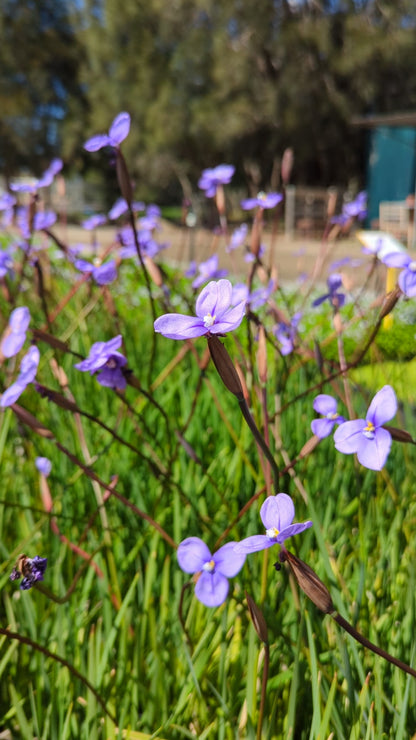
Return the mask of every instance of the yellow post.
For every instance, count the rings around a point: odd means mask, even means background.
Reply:
[[[387,267],[386,280],[386,294],[392,291],[396,287],[398,269],[391,267]],[[383,322],[383,328],[388,329],[392,328],[393,322],[393,315],[394,314],[390,313],[384,317]]]

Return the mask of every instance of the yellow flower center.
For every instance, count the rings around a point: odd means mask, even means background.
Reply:
[[[367,425],[364,427],[363,432],[364,436],[369,439],[373,439],[375,434],[375,427],[374,425],[371,421],[367,421]]]
[[[272,527],[266,530],[266,536],[270,539],[276,539],[279,534],[279,530],[277,528],[273,527]]]

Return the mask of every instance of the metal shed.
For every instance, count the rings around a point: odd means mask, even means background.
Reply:
[[[358,117],[352,120],[352,125],[368,129],[366,188],[368,195],[368,225],[379,219],[381,202],[405,202],[407,197],[415,194],[416,164],[416,113],[397,113]]]

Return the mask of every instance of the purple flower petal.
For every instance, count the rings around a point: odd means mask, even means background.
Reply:
[[[386,385],[377,392],[372,401],[367,412],[366,419],[372,422],[376,428],[377,427],[381,426],[394,417],[397,411],[397,402],[395,393],[393,389],[390,385]]]
[[[366,425],[366,421],[362,419],[346,421],[338,427],[334,434],[334,442],[337,450],[345,454],[356,453],[360,447],[364,438],[363,431]]]
[[[323,439],[330,435],[332,431],[335,424],[335,420],[327,419],[314,419],[311,423],[311,429],[314,435],[318,436],[321,439]]]
[[[329,414],[333,414],[337,412],[337,401],[332,396],[325,394],[320,394],[315,397],[313,404],[313,409],[319,413],[325,415]]]
[[[96,283],[101,286],[106,285],[114,281],[117,277],[117,270],[115,260],[111,260],[93,269],[93,276]]]
[[[228,594],[229,586],[227,578],[217,571],[211,572],[213,573],[202,572],[195,586],[195,595],[205,606],[212,607],[220,606],[226,599]]]
[[[50,460],[48,458],[44,457],[36,457],[35,461],[35,465],[38,471],[42,474],[47,477],[50,473],[52,468],[52,464]]]
[[[281,544],[288,538],[304,531],[309,528],[313,525],[312,521],[308,520],[308,521],[301,523],[292,524],[282,530],[276,538],[278,543]]]
[[[396,268],[403,268],[407,267],[411,260],[410,256],[408,254],[401,252],[390,252],[382,258],[382,261],[386,266]]]
[[[187,573],[195,573],[201,571],[205,563],[210,561],[212,558],[210,551],[205,543],[199,537],[188,537],[179,544],[177,551],[177,557],[180,568]]]
[[[237,543],[233,542],[229,542],[223,546],[215,553],[213,557],[215,564],[215,570],[228,578],[234,577],[241,569],[245,561],[245,554],[235,552],[235,547]]]
[[[401,272],[398,279],[399,286],[403,292],[406,296],[411,298],[416,296],[416,263],[410,263],[415,265],[415,269],[406,269]]]
[[[27,331],[29,324],[31,319],[29,310],[26,306],[22,306],[13,310],[10,316],[9,323],[10,328],[15,332],[23,332]]]
[[[111,143],[109,136],[106,134],[102,134],[100,135],[96,135],[87,140],[84,144],[84,149],[90,152],[95,152],[106,146],[109,146]]]
[[[131,123],[130,115],[126,112],[121,112],[114,120],[111,125],[109,131],[109,135],[110,143],[115,146],[121,143],[127,136],[129,132],[130,128],[130,121]]]
[[[202,319],[179,314],[166,314],[155,320],[154,327],[156,332],[160,333],[167,338],[181,340],[179,339],[195,338],[203,335],[207,333],[207,327],[204,326]]]
[[[295,513],[294,505],[292,499],[286,493],[280,493],[275,496],[270,496],[266,498],[260,510],[260,516],[266,530],[274,528],[280,532],[292,523]]]
[[[374,439],[367,439],[363,436],[363,440],[357,451],[357,457],[360,463],[366,467],[377,471],[382,469],[387,459],[390,449],[392,441],[390,433],[386,430],[382,428],[375,430]]]
[[[1,346],[1,352],[5,358],[10,358],[14,356],[19,353],[25,342],[26,338],[26,332],[19,333],[15,332],[12,332],[3,339]]]
[[[26,388],[26,384],[17,380],[2,394],[0,402],[0,407],[7,407],[16,402],[16,401],[20,396]]]
[[[236,545],[234,549],[237,554],[248,554],[260,551],[268,548],[276,544],[277,540],[270,538],[265,535],[256,535],[245,538]]]

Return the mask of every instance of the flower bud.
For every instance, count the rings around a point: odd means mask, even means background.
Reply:
[[[210,354],[218,373],[227,389],[235,395],[240,400],[244,399],[243,389],[237,372],[225,347],[218,338],[217,336],[211,334],[207,337]]]
[[[247,592],[245,593],[249,612],[254,628],[257,634],[262,641],[267,644],[268,642],[268,634],[267,625],[263,614],[250,595]]]
[[[332,614],[335,610],[329,591],[313,570],[305,563],[290,552],[286,550],[282,550],[281,555],[281,559],[287,561],[296,580],[299,586],[314,604],[323,612],[327,614]]]

